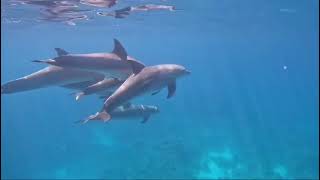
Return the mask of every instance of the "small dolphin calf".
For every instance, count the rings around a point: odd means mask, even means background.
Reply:
[[[151,115],[159,112],[159,108],[155,106],[145,105],[135,105],[128,103],[126,105],[117,107],[117,108],[113,110],[110,114],[114,119],[123,119],[132,118],[141,117],[144,119],[140,122],[143,123],[144,123],[148,121]],[[85,120],[83,121],[77,121],[83,123],[84,123],[87,121]],[[94,116],[96,115],[91,115]]]
[[[168,92],[167,99],[173,96],[175,92],[176,88],[176,79],[191,73],[182,66],[173,64],[168,64],[146,67],[143,65],[129,60],[132,66],[133,74],[105,101],[102,111],[95,114],[86,119],[84,123],[90,120],[94,120],[99,119],[105,122],[111,119],[111,115],[109,113],[119,106],[129,101],[135,97],[142,95],[146,93],[151,92],[153,95],[159,92],[163,87],[168,86]]]
[[[76,100],[79,100],[82,96],[86,95],[90,95],[90,94],[102,92],[102,91],[113,92],[124,82],[114,78],[107,78],[94,84],[85,88],[84,90],[75,94],[76,96]]]
[[[52,59],[46,60],[37,60],[33,62],[40,62],[49,64],[62,67],[69,68],[77,69],[95,72],[102,73],[106,75],[104,76],[110,77],[117,78],[121,80],[125,80],[133,72],[129,62],[126,60],[131,60],[136,62],[142,64],[142,63],[127,55],[127,52],[118,40],[114,38],[114,50],[110,53],[102,53],[80,54],[70,54],[66,52],[65,54]]]

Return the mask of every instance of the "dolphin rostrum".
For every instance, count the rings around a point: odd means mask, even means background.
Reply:
[[[149,92],[155,94],[161,89],[166,86],[168,87],[168,92],[167,99],[173,96],[175,92],[176,88],[176,79],[191,73],[184,67],[179,65],[173,64],[167,64],[145,67],[145,66],[134,61],[127,60],[132,64],[133,74],[104,102],[104,106],[102,110],[94,115],[92,115],[84,121],[84,123],[90,120],[97,120],[99,119],[105,122],[111,119],[111,115],[109,113],[119,106],[129,101],[135,97],[142,95]]]
[[[46,60],[36,60],[33,62],[40,62],[67,68],[71,68],[102,73],[109,77],[117,78],[121,80],[125,80],[128,76],[132,74],[132,69],[130,64],[127,60],[135,61],[141,64],[142,63],[127,55],[127,53],[125,49],[117,39],[114,39],[114,50],[110,53],[101,53],[79,54],[68,54],[56,57],[52,59]]]
[[[134,105],[130,103],[128,103],[126,104],[118,107],[111,111],[110,114],[113,118],[114,119],[123,119],[130,118],[141,117],[144,119],[140,122],[142,123],[146,123],[149,119],[151,115],[159,112],[159,108],[157,106],[145,105]],[[81,121],[77,121],[77,122],[82,123],[86,122],[82,120]],[[94,116],[93,114],[92,116]]]

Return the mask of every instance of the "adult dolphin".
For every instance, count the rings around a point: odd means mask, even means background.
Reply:
[[[95,71],[87,71],[83,69],[79,68],[72,68],[72,66],[62,67],[51,65],[39,71],[29,75],[6,83],[1,86],[1,94],[7,94],[25,91],[41,88],[52,86],[61,86],[67,88],[73,89],[82,90],[89,86],[97,83],[104,80],[107,72],[100,73]],[[115,39],[114,49],[112,53],[98,53],[88,54],[81,57],[89,56],[89,58],[80,58],[80,62],[84,59],[85,63],[84,64],[88,63],[92,66],[92,62],[87,62],[93,59],[96,59],[95,56],[102,57],[97,59],[103,60],[107,59],[109,63],[108,58],[104,58],[105,56],[110,57],[114,57],[114,59],[110,59],[112,65],[122,64],[122,68],[124,65],[126,71],[124,73],[118,72],[121,77],[126,77],[130,71],[132,72],[130,64],[127,68],[125,64],[128,62],[124,62],[119,58],[126,58],[134,61],[134,58],[127,56],[125,51],[119,41]],[[75,57],[68,52],[60,48],[54,48],[58,55],[57,59],[60,59],[59,57],[65,57],[61,59],[71,60]],[[101,92],[97,94],[104,95],[109,93]],[[116,63],[112,64],[115,61],[122,61]],[[45,62],[43,61],[36,61],[39,62]],[[74,56],[80,56],[79,54]]]
[[[104,102],[104,106],[102,110],[94,115],[89,116],[83,123],[85,123],[90,120],[102,120],[105,122],[111,119],[111,115],[109,113],[119,106],[129,101],[135,97],[148,93],[156,94],[163,88],[167,86],[168,88],[168,92],[167,99],[173,96],[175,92],[176,88],[176,79],[185,75],[190,74],[190,71],[186,70],[186,68],[182,66],[174,64],[166,64],[147,67],[134,61],[128,60],[132,66],[133,74]]]
[[[79,89],[84,86],[89,86],[104,79],[104,75],[98,73],[82,71],[64,68],[54,66],[50,66],[41,70],[21,78],[15,79],[17,80],[10,81],[2,85],[1,86],[1,94],[8,94],[26,91],[31,90],[53,86],[60,86],[68,88],[68,84],[72,88]]]
[[[121,80],[125,80],[128,76],[132,74],[132,69],[130,64],[127,60],[135,61],[136,62],[142,64],[142,63],[127,55],[127,53],[125,49],[117,39],[114,39],[114,50],[110,53],[100,53],[78,54],[66,54],[52,59],[44,60],[35,60],[34,62],[46,63],[52,65],[68,68],[78,69],[83,70],[96,72],[105,74],[105,76],[110,77],[117,78]]]
[[[53,86],[59,86],[71,89],[83,89],[104,79],[104,75],[99,73],[93,72],[83,71],[74,69],[66,68],[55,66],[49,66],[45,68],[31,74],[6,83],[1,86],[1,94],[8,94],[26,91]],[[59,56],[63,55],[67,52],[59,48],[54,48]]]

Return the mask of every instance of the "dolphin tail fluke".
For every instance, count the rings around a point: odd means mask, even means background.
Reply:
[[[95,120],[103,120],[103,122],[106,122],[110,120],[111,119],[111,115],[105,111],[101,111],[103,112],[97,112],[96,114],[92,115],[91,115],[87,118],[84,120],[80,121],[81,124],[84,124],[88,122],[88,121]]]
[[[98,116],[98,119],[99,117],[102,121],[103,119],[103,122],[106,122],[110,120],[111,119],[111,115],[108,113],[104,111],[102,112],[100,112]]]

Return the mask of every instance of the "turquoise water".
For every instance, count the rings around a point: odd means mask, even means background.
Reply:
[[[69,94],[74,91],[57,87],[53,87],[18,93],[1,95],[1,178],[6,179],[57,178],[96,179],[151,178],[208,179],[229,178],[233,179],[246,178],[260,179],[285,178],[319,179],[319,114],[318,51],[319,15],[318,1],[314,0],[303,1],[295,0],[264,0],[252,1],[222,0],[218,1],[208,0],[195,1],[175,0],[119,0],[118,4],[110,8],[97,8],[104,12],[126,7],[127,5],[156,4],[173,5],[182,10],[172,12],[168,11],[142,12],[133,13],[124,19],[97,16],[93,13],[87,13],[92,18],[87,21],[77,21],[75,26],[57,22],[37,22],[33,19],[39,15],[37,9],[27,5],[2,7],[1,36],[1,83],[25,76],[46,66],[30,62],[34,60],[55,57],[54,47],[60,47],[74,53],[111,52],[113,45],[113,37],[119,39],[130,55],[149,65],[171,63],[180,64],[188,68],[193,74],[177,81],[177,90],[174,97],[166,100],[167,91],[163,90],[155,96],[145,95],[134,101],[135,104],[157,105],[160,109],[160,113],[153,115],[147,123],[141,124],[139,119],[130,119],[126,121],[94,122],[81,125],[73,123],[101,109],[103,102],[94,95],[86,97],[78,102]]]

